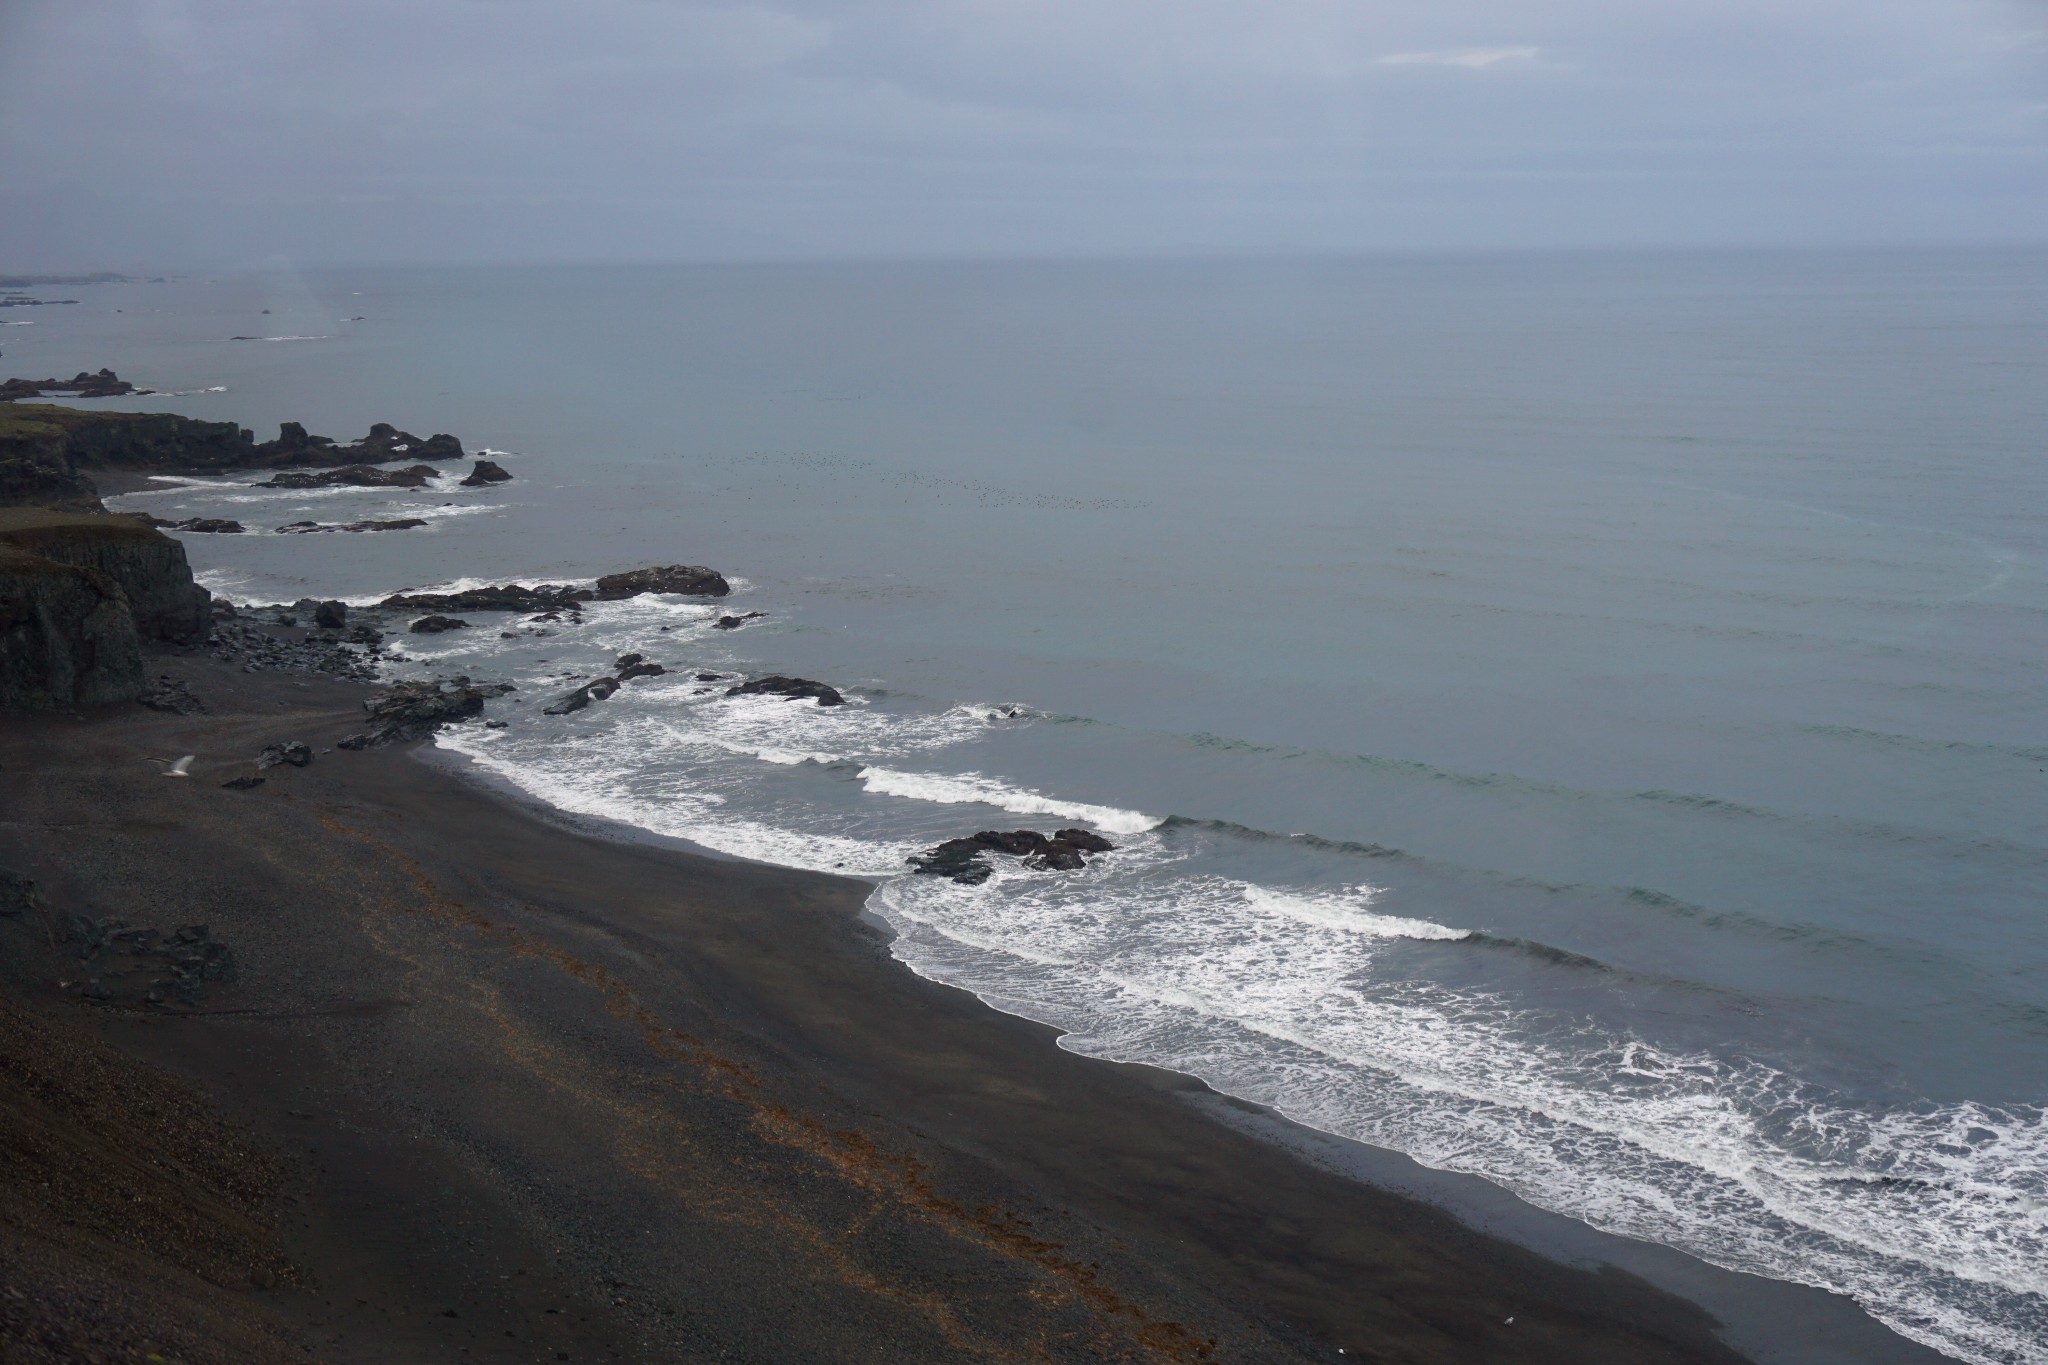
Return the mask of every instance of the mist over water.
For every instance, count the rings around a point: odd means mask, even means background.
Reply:
[[[104,402],[355,436],[379,419],[498,451],[516,482],[494,489],[276,491],[182,479],[120,505],[272,525],[423,515],[430,529],[381,535],[186,537],[209,584],[240,601],[381,594],[460,580],[563,581],[646,563],[707,562],[737,580],[730,600],[602,603],[547,636],[484,613],[461,634],[403,638],[398,674],[462,671],[519,683],[505,732],[451,731],[442,742],[546,800],[750,857],[869,876],[908,965],[1067,1031],[1067,1047],[1178,1068],[1312,1125],[1492,1179],[1534,1203],[1735,1268],[1841,1290],[1899,1331],[1971,1362],[2038,1361],[2048,1350],[2048,731],[2048,253],[1619,255],[1329,262],[379,271],[97,287],[1,336],[7,374],[61,374],[102,365],[177,396]],[[1003,868],[982,888],[901,875],[908,853],[977,828],[1100,828],[1121,847],[1071,875]],[[671,667],[582,714],[544,719],[540,707],[633,649]],[[816,676],[848,692],[844,709],[725,695],[696,672]],[[738,632],[710,628],[722,610],[770,612]]]

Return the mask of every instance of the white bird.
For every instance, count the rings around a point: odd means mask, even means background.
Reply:
[[[164,776],[182,778],[189,777],[189,766],[195,759],[197,755],[187,754],[171,762],[153,758],[148,761],[165,765]]]

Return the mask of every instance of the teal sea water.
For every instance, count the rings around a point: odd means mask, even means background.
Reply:
[[[2048,252],[1666,254],[1294,262],[822,265],[266,273],[40,291],[80,303],[1,314],[0,372],[31,376],[107,365],[174,396],[105,402],[354,436],[378,419],[499,451],[517,480],[497,490],[270,492],[232,480],[181,480],[121,505],[250,523],[423,514],[430,530],[386,535],[187,537],[205,582],[244,602],[381,594],[454,582],[570,579],[647,563],[707,562],[739,584],[719,609],[770,614],[733,633],[681,598],[611,604],[552,634],[412,636],[394,674],[461,671],[520,684],[505,732],[453,731],[442,742],[545,801],[744,856],[867,875],[908,965],[1065,1030],[1069,1048],[1176,1068],[1315,1127],[1493,1180],[1533,1204],[1742,1271],[1840,1290],[1900,1333],[1972,1363],[2048,1360]],[[909,852],[976,828],[1095,826],[1122,846],[1080,874],[1003,870],[982,888],[901,875]],[[543,718],[540,704],[634,648],[673,669],[575,717]],[[696,670],[800,673],[847,689],[847,708],[723,697]]]

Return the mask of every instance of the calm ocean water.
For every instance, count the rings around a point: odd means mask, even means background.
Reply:
[[[432,530],[374,536],[187,537],[209,584],[245,602],[510,579],[559,581],[656,561],[711,563],[741,585],[719,608],[771,614],[740,632],[711,632],[702,604],[640,598],[548,635],[408,637],[402,673],[461,671],[520,683],[507,731],[451,733],[442,742],[547,801],[754,858],[869,875],[908,965],[1065,1030],[1072,1049],[1177,1068],[1313,1126],[1494,1180],[1534,1204],[1729,1267],[1846,1292],[1895,1330],[1973,1363],[2048,1359],[2048,253],[1662,255],[1247,263],[674,267],[269,274],[57,290],[77,307],[7,310],[0,371],[30,376],[105,365],[178,397],[108,402],[355,437],[377,419],[499,450],[518,480],[496,491],[277,493],[195,480],[123,504],[251,523],[424,514]],[[1123,845],[1082,874],[1005,870],[979,889],[900,875],[908,852],[974,829],[1080,822]],[[728,699],[689,680],[695,669],[796,672],[847,688],[853,706]],[[634,648],[675,670],[574,717],[542,718],[539,704]]]

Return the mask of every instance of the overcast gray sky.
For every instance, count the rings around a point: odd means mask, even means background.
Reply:
[[[652,0],[0,0],[0,269],[360,262],[1319,251],[1617,244],[2043,240],[2048,226],[2048,0],[890,0],[721,4]]]

